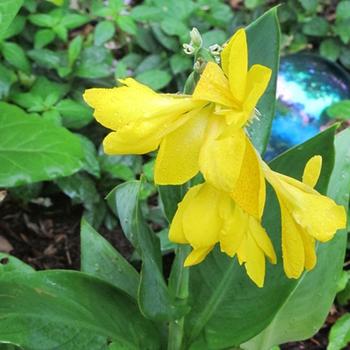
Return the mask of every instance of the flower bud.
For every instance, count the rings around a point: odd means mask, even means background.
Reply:
[[[202,47],[202,43],[203,43],[201,35],[198,30],[198,29],[194,27],[191,31],[190,33],[191,43],[194,47],[194,48],[198,50],[199,49]]]

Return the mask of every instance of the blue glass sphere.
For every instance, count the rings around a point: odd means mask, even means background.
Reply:
[[[265,158],[269,160],[291,147],[301,143],[316,135],[330,124],[330,122],[325,110],[336,101],[350,98],[350,78],[347,72],[338,65],[319,56],[308,54],[296,54],[283,57],[281,60],[277,83],[277,100],[275,117],[273,121],[270,141],[266,151]]]

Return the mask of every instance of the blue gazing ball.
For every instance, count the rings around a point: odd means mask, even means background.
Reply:
[[[270,141],[266,151],[265,158],[269,160],[286,150],[309,139],[327,127],[331,123],[326,113],[326,108],[338,101],[350,98],[350,78],[347,72],[338,65],[319,56],[308,54],[296,54],[283,57],[281,60],[277,83],[277,100],[275,117],[273,121]]]

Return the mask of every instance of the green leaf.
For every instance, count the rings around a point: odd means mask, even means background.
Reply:
[[[344,20],[336,21],[336,23],[334,27],[333,28],[334,32],[339,36],[341,40],[344,44],[348,44],[350,41],[350,19],[346,19]]]
[[[0,156],[1,160],[0,177],[0,187],[10,187],[45,180],[55,179],[60,176],[66,176],[72,174],[81,168],[82,164],[82,151],[80,141],[78,138],[63,128],[54,126],[51,122],[45,121],[38,117],[29,116],[16,106],[0,102]]]
[[[207,48],[212,45],[217,44],[221,45],[224,44],[227,39],[227,34],[223,31],[218,29],[214,29],[203,34],[202,36],[203,42],[203,46]]]
[[[72,199],[73,203],[83,204],[88,210],[92,210],[95,203],[99,202],[100,196],[97,190],[94,182],[87,174],[81,173],[77,173],[70,176],[60,178],[55,181],[58,186],[66,195]]]
[[[113,58],[109,50],[103,47],[95,47],[97,46],[84,49],[82,53],[81,58],[77,63],[76,76],[83,78],[91,78],[89,79],[108,77],[112,72],[112,64]]]
[[[7,62],[15,67],[20,70],[28,74],[32,73],[31,72],[31,66],[29,62],[23,49],[17,44],[9,42],[4,42],[2,45],[2,52]]]
[[[46,27],[50,28],[54,26],[55,24],[55,18],[48,14],[38,13],[40,14],[33,14],[28,16],[29,21],[35,25],[41,27]]]
[[[184,54],[179,53],[171,56],[170,62],[170,66],[174,74],[178,74],[189,70],[192,68],[192,61],[189,57],[184,55]]]
[[[189,31],[186,25],[183,23],[172,17],[168,17],[161,22],[161,27],[165,33],[169,35],[173,35],[177,36],[181,38],[182,36],[187,35]]]
[[[56,35],[51,29],[41,29],[35,33],[34,42],[34,48],[36,49],[40,49],[44,47],[50,43],[55,39]]]
[[[263,4],[264,3],[263,0],[244,0],[244,5],[249,9],[254,9],[259,6]]]
[[[279,62],[279,54],[280,32],[277,15],[277,9],[273,8],[247,27],[249,55],[249,66],[256,64],[261,64],[271,68],[272,74],[270,82],[263,96],[259,101],[257,108],[261,114],[260,118],[253,121],[252,125],[248,129],[256,149],[262,154],[266,147],[270,133],[272,120],[275,113],[275,105],[276,85]]]
[[[303,26],[303,33],[307,35],[320,37],[328,35],[327,34],[329,29],[329,25],[326,19],[325,19],[321,17],[313,17],[310,21],[305,23]]]
[[[160,7],[144,5],[139,5],[132,8],[131,14],[132,18],[138,21],[155,21],[157,22],[162,15],[163,15],[162,10]]]
[[[97,152],[94,143],[88,138],[80,134],[76,134],[80,139],[82,143],[82,147],[84,155],[84,162],[83,169],[85,170],[92,175],[99,178],[100,176],[100,167],[99,162],[97,158]]]
[[[153,23],[151,26],[153,34],[160,44],[169,50],[176,52],[180,51],[181,46],[178,39],[174,37],[168,35],[164,33],[165,32],[161,29],[160,25]],[[156,50],[146,50],[149,52],[153,52]]]
[[[186,311],[182,308],[177,308],[164,280],[162,269],[162,260],[159,239],[151,230],[142,216],[139,200],[141,185],[140,181],[131,181],[118,186],[108,195],[107,200],[114,202],[113,206],[117,208],[119,218],[124,233],[136,249],[142,260],[141,278],[138,295],[139,306],[143,314],[148,318],[159,321],[175,319],[179,318]]]
[[[122,15],[124,16],[119,16],[117,19],[117,23],[121,30],[132,35],[136,35],[137,31],[137,27],[136,24],[132,18],[133,17],[131,17],[127,15]]]
[[[81,128],[89,124],[93,119],[92,112],[89,107],[71,99],[62,99],[54,108],[61,114],[64,126],[68,128],[77,129]]]
[[[169,185],[165,186],[159,186],[158,189],[164,212],[165,216],[170,224],[177,210],[178,203],[180,203],[185,194],[187,190],[187,187],[185,183],[184,185],[174,186]]]
[[[7,278],[5,277],[10,277],[14,273],[21,273],[26,274],[31,273],[36,271],[31,267],[20,260],[14,257],[4,253],[0,253],[0,279]]]
[[[350,120],[350,100],[344,100],[335,103],[331,105],[331,106],[327,108],[327,114],[332,118],[346,120]]]
[[[17,15],[11,23],[10,25],[4,33],[2,37],[2,40],[7,39],[19,34],[23,31],[26,22],[26,18],[24,16],[18,15]]]
[[[161,89],[167,86],[171,80],[173,78],[172,77],[168,72],[156,69],[146,71],[137,75],[135,78],[140,82],[151,87],[152,89],[157,90]]]
[[[75,13],[68,13],[64,15],[60,23],[61,25],[70,30],[81,26],[89,22],[90,20],[91,19],[87,16]]]
[[[18,12],[23,3],[23,0],[2,0],[0,3],[0,39],[3,38],[6,31]]]
[[[266,328],[293,294],[300,280],[286,279],[282,264],[274,265],[268,264],[264,288],[258,288],[249,279],[243,267],[239,265],[236,259],[232,259],[223,254],[217,248],[205,261],[190,270],[190,299],[191,312],[186,318],[186,337],[194,341],[193,349],[206,348],[214,350],[236,346],[251,338]],[[334,161],[333,144],[335,127],[334,126],[305,143],[285,153],[274,161],[271,165],[273,169],[289,176],[300,179],[307,160],[314,155],[319,153],[323,158],[323,167],[318,185],[318,190],[325,192]],[[332,253],[329,257],[326,248],[323,257],[319,254],[319,261],[315,271],[309,275],[322,280],[322,297],[318,296],[319,288],[310,287],[302,294],[319,301],[313,304],[316,309],[320,307],[320,315],[325,311],[320,305],[328,305],[328,297],[333,293],[331,283],[335,283],[334,272],[338,271],[342,255],[338,252],[344,247],[342,241],[339,246],[336,242],[337,253],[331,248]],[[279,263],[281,262],[280,223],[279,208],[274,194],[269,190],[267,198],[263,224],[270,236],[276,249]],[[301,317],[309,317],[311,305],[309,300],[307,307],[308,313],[300,312],[299,308],[294,311]],[[291,330],[290,326],[283,325],[278,333],[282,336],[286,332]],[[301,324],[300,328],[308,329],[305,324]],[[264,346],[256,348],[260,350],[265,350]],[[311,286],[318,286],[320,282],[315,283]],[[328,261],[332,261],[331,267]],[[289,322],[293,321],[288,317]]]
[[[83,44],[83,37],[80,35],[78,35],[70,42],[68,50],[68,63],[71,68],[75,62],[78,58],[81,52]]]
[[[0,99],[1,99],[8,96],[11,86],[17,79],[16,74],[0,63]]]
[[[350,313],[346,313],[336,321],[336,322],[332,327],[330,331],[329,338],[329,342],[327,348],[327,350],[341,350],[346,348],[350,341]]]
[[[346,246],[346,230],[340,230],[330,242],[318,245],[317,250],[318,260],[315,269],[309,272],[304,273],[291,290],[289,296],[273,318],[269,326],[257,337],[252,340],[246,348],[250,350],[268,350],[271,346],[289,341],[301,340],[311,337],[323,324],[334,300],[338,287],[338,283],[342,270]],[[335,166],[333,171],[328,189],[328,195],[340,204],[348,208],[349,198],[350,174],[350,129],[349,129],[337,135],[335,146],[336,153]],[[322,289],[318,287],[322,282]],[[287,166],[284,161],[283,167]],[[326,184],[320,185],[324,188]],[[307,309],[307,313],[303,311]]]
[[[315,13],[317,11],[318,3],[319,5],[319,0],[299,0],[301,4],[306,11],[310,13]]]
[[[81,223],[81,270],[84,272],[100,278],[122,290],[135,299],[137,299],[137,292],[139,281],[139,275],[133,266],[129,264],[127,260],[106,240],[99,234],[83,219]]]
[[[141,316],[137,307],[132,299],[123,292],[113,286],[91,276],[79,272],[67,271],[43,271],[34,273],[22,274],[14,273],[10,276],[1,277],[0,294],[0,341],[14,343],[26,349],[45,350],[54,349],[77,350],[89,349],[94,350],[107,350],[110,340],[116,342],[120,349],[136,350],[141,348],[154,349],[159,349],[159,337],[152,323]]]
[[[43,66],[45,68],[59,68],[63,63],[63,57],[61,53],[60,52],[56,52],[46,49],[35,49],[28,51],[28,56],[36,62],[39,66]]]
[[[115,33],[115,29],[114,24],[110,21],[102,21],[97,24],[97,25],[95,29],[94,36],[94,44],[98,46],[103,44],[109,40],[113,37]]]
[[[332,61],[336,61],[339,57],[340,53],[340,46],[338,42],[336,40],[332,39],[327,39],[323,41],[322,42],[320,46],[320,54],[324,57]]]
[[[336,11],[336,19],[337,21],[340,20],[350,19],[350,1],[348,0],[344,0],[346,1],[340,1],[337,6]]]

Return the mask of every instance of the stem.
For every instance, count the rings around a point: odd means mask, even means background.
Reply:
[[[224,274],[220,282],[206,304],[206,305],[202,312],[198,315],[197,320],[192,329],[190,333],[189,343],[193,342],[200,333],[212,316],[217,306],[221,301],[225,294],[226,290],[229,286],[229,282],[233,275],[232,272],[235,265],[233,260]]]
[[[174,265],[172,268],[172,273],[170,283],[170,285],[173,280],[173,288],[175,295],[176,302],[179,306],[180,304],[185,305],[187,301],[189,290],[189,268],[184,267],[184,261],[189,252],[190,247],[186,245],[179,245],[176,249],[176,257],[174,261]],[[184,316],[179,319],[170,322],[169,327],[168,350],[178,350],[182,349],[183,345],[184,329]]]

